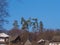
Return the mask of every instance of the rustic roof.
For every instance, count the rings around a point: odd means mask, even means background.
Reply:
[[[28,40],[27,40],[24,45],[32,45],[32,43]]]
[[[54,36],[51,41],[54,42],[60,42],[60,36]]]
[[[39,45],[36,41],[32,41],[32,45]]]
[[[28,38],[27,41],[23,44],[26,45],[40,45],[35,41],[30,41]]]
[[[0,37],[8,37],[10,36],[4,33],[0,33]]]
[[[14,35],[16,36],[10,36],[9,40],[10,38],[10,41],[14,41],[18,36],[21,37],[18,35]]]
[[[40,39],[37,43],[39,43],[43,41],[44,43],[45,40],[44,39]]]
[[[49,45],[49,41],[47,39],[45,42],[45,45]]]

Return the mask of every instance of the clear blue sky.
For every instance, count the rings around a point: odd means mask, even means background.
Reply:
[[[12,24],[14,20],[18,20],[19,21],[19,25],[20,23],[21,17],[24,17],[26,19],[30,17],[34,18],[32,17],[37,18],[38,18],[40,22],[42,19],[44,26],[44,28],[48,28],[55,29],[59,28],[60,30],[60,0],[10,0],[9,3],[9,7],[8,7],[9,9],[9,13],[11,17],[8,18],[9,22],[9,24],[5,24],[4,28],[5,27],[7,29],[11,29],[12,28]]]

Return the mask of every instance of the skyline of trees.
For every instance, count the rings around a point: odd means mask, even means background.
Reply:
[[[41,20],[40,23],[38,24],[39,25],[39,31],[37,31],[35,32],[33,31],[31,32],[25,28],[25,29],[18,29],[18,28],[15,28],[18,27],[17,25],[13,25],[13,28],[11,30],[9,30],[9,35],[13,36],[20,35],[21,36],[21,40],[24,42],[28,39],[32,40],[32,41],[37,41],[41,39],[45,39],[45,40],[52,40],[53,36],[59,36],[60,35],[60,29],[54,30],[54,29],[44,29],[44,25],[43,25],[43,22]],[[18,24],[17,22],[16,24]],[[14,27],[14,26],[16,26],[16,27]],[[15,22],[15,21],[14,21]],[[40,25],[39,24],[40,24]]]
[[[42,21],[40,21],[40,24],[37,18],[31,18],[31,17],[26,20],[26,19],[24,19],[24,17],[21,18],[21,25],[22,27],[21,28],[22,30],[25,30],[26,29],[26,30],[32,30],[33,32],[37,32],[40,31],[40,30],[43,31],[43,24]],[[39,29],[41,29],[39,30]]]

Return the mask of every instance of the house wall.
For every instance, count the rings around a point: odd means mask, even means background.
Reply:
[[[0,42],[9,42],[9,38],[0,38]]]
[[[5,42],[5,39],[1,39],[0,37],[0,42]]]
[[[54,43],[49,43],[49,45],[60,45],[60,42],[52,42]]]
[[[9,38],[1,38],[0,36],[0,45],[9,45]]]

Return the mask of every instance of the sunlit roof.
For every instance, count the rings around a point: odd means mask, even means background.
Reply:
[[[8,37],[10,36],[4,33],[0,33],[0,37]]]

